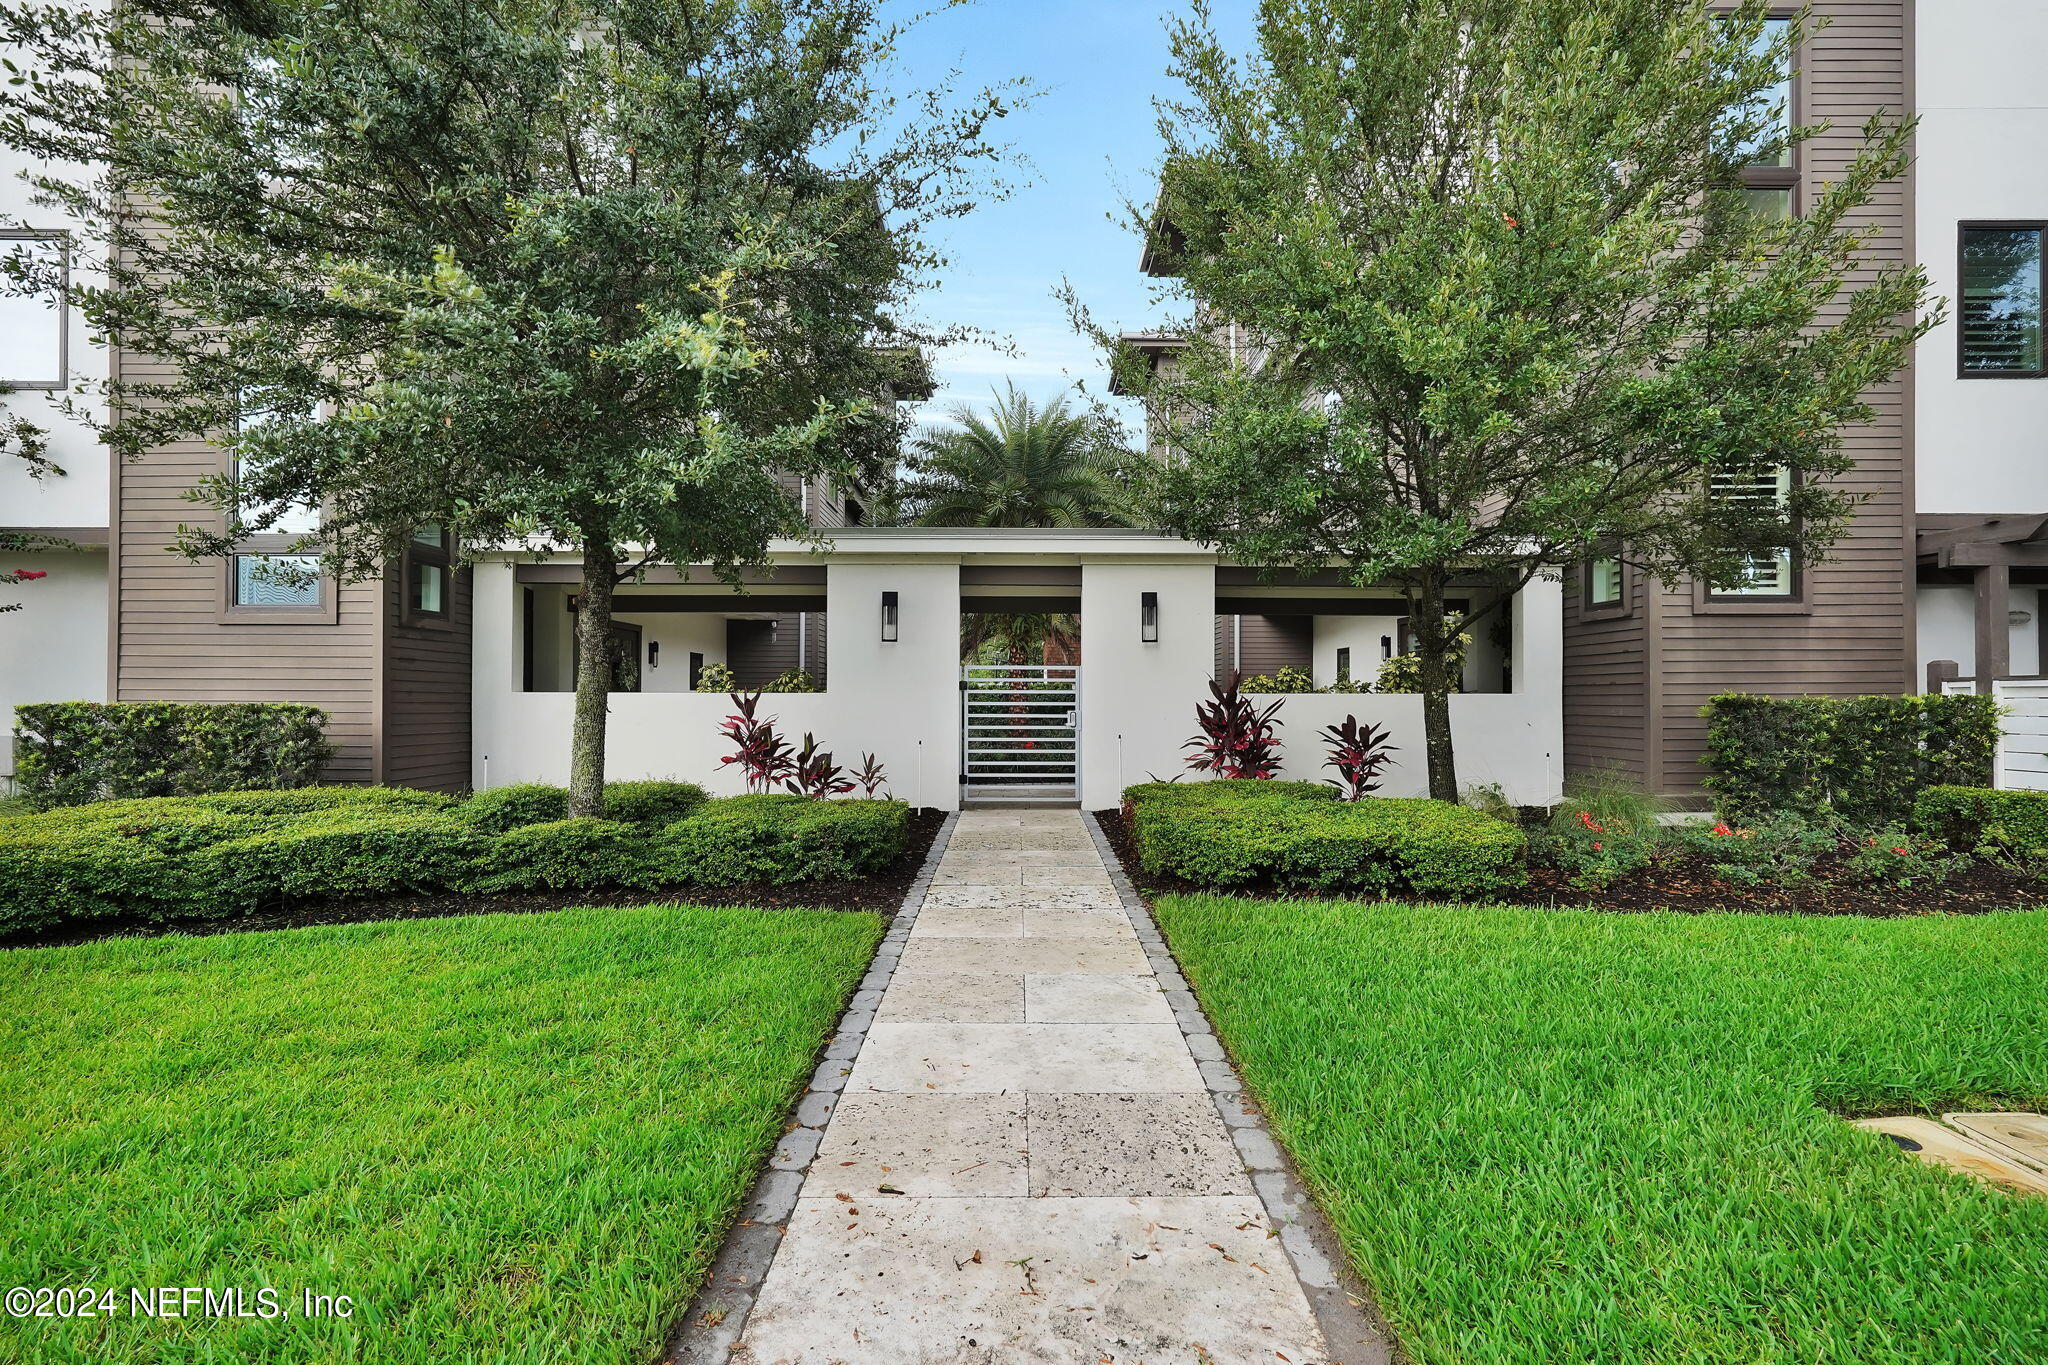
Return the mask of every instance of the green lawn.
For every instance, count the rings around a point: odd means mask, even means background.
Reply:
[[[70,1322],[0,1319],[0,1360],[35,1362],[574,1362],[647,1362],[687,1301],[881,932],[875,915],[657,906],[445,919],[212,937],[121,940],[0,955],[0,1285],[115,1286],[124,1298],[120,1317]],[[302,1290],[353,1296],[354,1320],[140,1321],[125,1313],[128,1286],[276,1287],[293,1306]]]
[[[1413,1358],[1428,1365],[1612,1362],[1703,1365],[2020,1365],[2048,1360],[2048,1199],[2019,1199],[1925,1166],[1828,1114],[2048,1105],[2048,912],[1888,921],[1243,901],[1169,896],[1156,909],[1181,963]]]

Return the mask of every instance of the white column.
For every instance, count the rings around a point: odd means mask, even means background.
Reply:
[[[1196,732],[1194,709],[1207,695],[1214,664],[1215,571],[1213,561],[1083,564],[1082,575],[1081,648],[1081,798],[1084,809],[1105,809],[1118,803],[1122,789],[1155,774],[1163,780],[1184,769],[1183,743]],[[1148,644],[1141,639],[1141,599],[1147,591],[1159,593],[1158,641]]]
[[[1558,800],[1562,795],[1563,709],[1563,587],[1557,579],[1536,578],[1526,585],[1510,603],[1513,623],[1512,682],[1519,713],[1538,732],[1546,755],[1543,793],[1523,799],[1530,804]]]
[[[514,695],[521,687],[521,601],[513,564],[487,561],[476,564],[472,571],[473,607],[472,652],[472,788],[479,791],[502,782],[493,780],[493,754],[499,755],[499,772],[504,771],[505,746],[514,742],[512,719]]]
[[[887,769],[893,794],[916,805],[950,810],[959,808],[960,573],[957,561],[851,562],[835,560],[827,569],[827,699],[832,731],[822,736],[841,764],[854,767],[863,751],[875,753]],[[897,640],[881,639],[882,593],[897,593]]]

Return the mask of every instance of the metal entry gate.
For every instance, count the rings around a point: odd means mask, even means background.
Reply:
[[[1079,667],[966,665],[962,670],[962,795],[964,801],[1078,803]]]

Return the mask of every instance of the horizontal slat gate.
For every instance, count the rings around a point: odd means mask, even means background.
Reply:
[[[1078,666],[965,665],[962,671],[962,792],[964,800],[1072,803],[1078,799],[1079,713]]]
[[[2004,789],[2048,790],[2048,680],[1995,680],[1992,690],[2004,712],[1994,785]]]

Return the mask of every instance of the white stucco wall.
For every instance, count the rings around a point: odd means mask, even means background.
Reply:
[[[1974,589],[1968,585],[1921,585],[1917,590],[1918,662],[1916,678],[1924,684],[1928,663],[1940,660],[1956,661],[1965,677],[1973,673],[1975,662]],[[2011,610],[2028,612],[2031,620],[2010,627],[2010,667],[2015,674],[2031,674],[2037,671],[2041,602],[2041,590],[2017,586],[2010,591]]]
[[[1398,616],[1340,616],[1320,615],[1313,618],[1312,671],[1316,686],[1325,687],[1337,682],[1336,650],[1347,647],[1351,650],[1351,676],[1354,681],[1370,682],[1375,678],[1384,658],[1382,640],[1393,640],[1393,648],[1398,650]]]
[[[22,609],[0,613],[0,744],[0,776],[11,779],[14,769],[12,738],[15,706],[37,702],[106,699],[107,679],[106,555],[102,552],[44,553],[8,555],[0,567],[46,571],[47,578],[0,588],[0,604],[19,603]]]
[[[65,415],[54,405],[65,393],[41,390],[23,390],[0,395],[0,408],[42,427],[49,434],[48,456],[66,471],[65,476],[33,481],[21,461],[0,455],[0,527],[55,528],[106,528],[109,517],[109,456],[86,421]],[[30,203],[29,187],[18,178],[26,160],[11,150],[0,149],[0,228],[65,231],[74,226],[69,219]],[[74,310],[69,320],[65,364],[74,397],[95,414],[105,410],[97,395],[80,388],[107,378],[105,349],[93,345],[84,318]],[[74,262],[74,272],[83,274],[83,262]],[[0,252],[11,244],[0,238]]]
[[[1212,558],[1187,562],[1085,563],[1082,567],[1081,800],[1087,810],[1116,805],[1125,786],[1182,771],[1185,740],[1194,732],[1194,709],[1207,696],[1214,669],[1215,568]],[[1160,593],[1159,640],[1148,645],[1140,639],[1141,594],[1147,590]]]
[[[831,667],[830,691],[822,694],[771,694],[761,705],[793,742],[809,730],[846,766],[856,766],[863,751],[877,754],[890,775],[892,794],[916,804],[951,809],[958,806],[958,564],[841,561],[828,569],[827,653]],[[573,693],[520,691],[519,615],[511,565],[486,562],[476,569],[473,782],[478,788],[524,781],[567,782]],[[723,796],[745,789],[737,773],[717,762],[731,747],[716,729],[732,707],[724,695],[651,690],[612,696],[606,771],[613,779],[668,778],[695,781]],[[899,592],[899,641],[880,641],[880,593]],[[673,666],[678,689],[686,677],[686,655],[679,648]],[[664,644],[661,674],[670,673],[669,645]]]
[[[1920,342],[1915,363],[1916,504],[1922,513],[2048,512],[2048,379],[1961,379],[1957,377],[1958,223],[1987,220],[2048,220],[2048,5],[2038,0],[1941,0],[1938,6],[1921,5],[1915,33],[1917,100],[1915,242],[1935,293],[1950,300],[1950,318]]]

